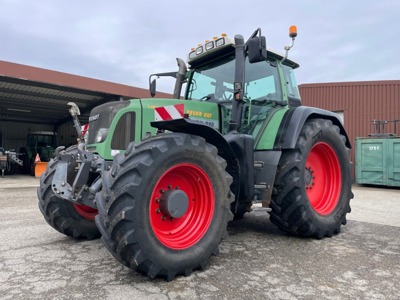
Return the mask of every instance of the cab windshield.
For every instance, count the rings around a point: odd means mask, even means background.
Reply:
[[[246,58],[245,66],[244,103],[242,111],[241,122],[239,131],[243,133],[250,134],[255,137],[259,131],[260,127],[270,114],[279,105],[286,104],[283,98],[281,81],[276,61],[264,61],[250,64]],[[224,133],[228,132],[232,98],[233,100],[233,88],[235,69],[235,61],[233,57],[224,61],[219,60],[218,62],[193,70],[187,90],[187,99],[193,100],[214,102],[222,104],[222,108],[221,132]]]
[[[232,57],[231,59],[201,68],[194,70],[188,87],[187,98],[191,100],[196,100],[218,102],[227,102],[233,100],[233,87],[235,67],[235,61]],[[250,64],[246,58],[245,74],[244,101],[260,101],[271,100],[282,101],[282,93],[278,70],[275,63],[268,61]]]

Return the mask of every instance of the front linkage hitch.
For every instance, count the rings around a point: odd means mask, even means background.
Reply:
[[[64,146],[56,148],[56,157],[58,163],[52,183],[52,190],[58,197],[79,204],[83,204],[90,207],[96,208],[95,201],[94,203],[95,194],[100,191],[102,186],[101,181],[101,174],[105,169],[105,160],[89,151],[85,150],[85,140],[82,133],[80,123],[78,117],[80,114],[79,107],[74,103],[70,102],[67,104],[71,106],[69,110],[74,122],[74,126],[78,134],[78,145],[76,151],[67,151]],[[96,173],[99,175],[94,181],[89,182],[91,173]],[[74,179],[68,177],[73,175],[75,175]]]

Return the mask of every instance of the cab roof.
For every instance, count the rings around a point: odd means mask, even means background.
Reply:
[[[192,49],[192,50],[188,55],[188,63],[192,69],[203,65],[227,56],[233,55],[236,47],[235,46],[234,40],[225,35],[213,41],[208,41],[204,44]],[[267,50],[267,57],[273,58],[277,60],[281,60],[285,57],[282,54],[269,48]],[[288,66],[294,69],[299,67],[299,64],[289,59],[285,59],[283,64]]]

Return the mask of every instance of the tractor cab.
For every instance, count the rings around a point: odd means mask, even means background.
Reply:
[[[57,141],[57,137],[56,133],[52,132],[44,131],[39,131],[35,132],[30,132],[27,136],[27,141],[25,146],[21,148],[19,152],[22,154],[23,164],[22,171],[25,173],[30,173],[31,175],[35,175],[35,167],[36,163],[35,160],[37,159],[42,162],[49,162],[55,155],[55,150],[58,146]],[[43,164],[43,168],[45,168],[47,164]]]
[[[258,130],[257,125],[265,121],[272,110],[286,106],[296,106],[300,105],[300,97],[293,70],[298,67],[298,64],[288,60],[281,64],[282,56],[272,51],[268,51],[267,59],[254,63],[250,63],[248,56],[245,57],[244,68],[245,72],[244,77],[243,107],[240,119],[239,132],[255,135]],[[230,111],[234,97],[235,67],[235,62],[234,43],[225,36],[223,36],[225,47],[229,47],[230,52],[225,49],[220,50],[228,53],[215,60],[215,54],[210,56],[206,50],[201,51],[196,49],[191,52],[188,57],[188,61],[191,67],[187,74],[188,81],[185,95],[185,99],[199,101],[215,102],[221,105],[223,111]],[[223,126],[222,133],[226,133],[228,129],[228,125],[225,121],[225,126]],[[210,48],[209,43],[199,47],[206,49]],[[201,59],[201,55],[206,56]],[[219,44],[215,41],[215,45]]]
[[[260,125],[267,119],[271,112],[284,107],[295,107],[300,105],[300,97],[293,70],[300,66],[287,58],[287,54],[284,56],[271,50],[265,50],[264,56],[256,60],[251,52],[251,41],[257,38],[258,29],[244,46],[243,59],[238,69],[237,46],[235,40],[224,34],[207,41],[196,48],[192,48],[187,57],[187,61],[189,65],[189,71],[183,61],[178,59],[179,72],[161,73],[149,76],[175,76],[179,92],[182,87],[182,83],[186,83],[186,88],[183,99],[202,102],[217,103],[220,108],[221,122],[221,133],[226,134],[230,130],[229,121],[232,116],[232,104],[235,102],[240,105],[239,116],[233,117],[238,120],[237,126],[240,133],[250,134],[255,137],[260,129]],[[235,99],[235,81],[242,85],[242,99]],[[243,73],[243,79],[239,82],[237,76],[238,71]],[[174,94],[174,99],[178,99],[180,94]],[[156,81],[152,81],[153,89]],[[184,72],[184,77],[178,74]],[[265,39],[263,42],[265,47]]]

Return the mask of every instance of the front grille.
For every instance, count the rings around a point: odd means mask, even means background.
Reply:
[[[136,116],[135,112],[128,112],[122,115],[117,124],[113,133],[111,144],[111,148],[114,149],[123,150],[127,148],[129,143],[135,140],[135,122]]]
[[[129,101],[118,101],[116,102],[109,102],[101,105],[93,109],[91,112],[89,120],[89,127],[88,144],[94,144],[96,135],[100,128],[109,128],[113,119],[117,113],[119,111],[129,105]]]

